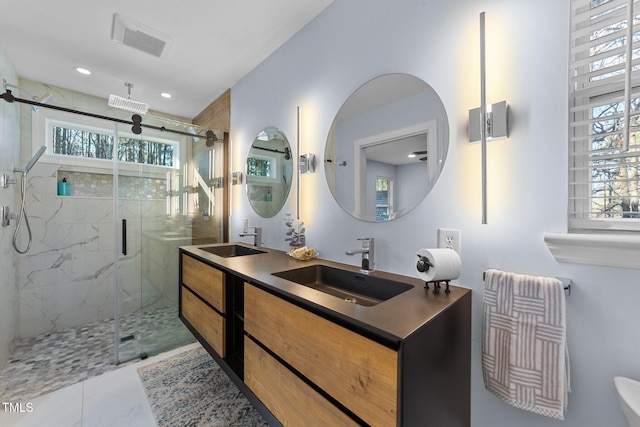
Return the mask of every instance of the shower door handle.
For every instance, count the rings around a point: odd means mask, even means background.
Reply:
[[[122,254],[126,256],[127,254],[127,221],[126,219],[122,219]]]

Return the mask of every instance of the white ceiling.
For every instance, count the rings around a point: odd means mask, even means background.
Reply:
[[[166,0],[3,0],[0,6],[0,43],[20,77],[104,98],[112,94],[127,97],[126,81],[134,84],[131,99],[150,104],[152,110],[193,118],[221,94],[236,83],[330,4],[334,0],[183,0],[179,2]],[[174,38],[174,45],[166,58],[162,59],[115,42],[111,40],[113,16],[117,13]],[[74,70],[74,66],[86,67],[94,73],[90,76],[82,76]],[[168,100],[161,97],[160,92],[170,92],[174,97]]]

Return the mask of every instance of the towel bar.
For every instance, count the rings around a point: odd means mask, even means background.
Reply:
[[[559,277],[554,277],[558,280],[563,284],[563,287],[567,296],[571,296],[571,292],[572,280],[567,278]],[[486,277],[486,271],[484,271],[482,276],[482,280],[485,281]]]

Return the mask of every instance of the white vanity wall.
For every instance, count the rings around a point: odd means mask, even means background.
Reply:
[[[572,293],[567,299],[568,334],[573,388],[564,427],[625,425],[612,381],[615,374],[640,378],[639,270],[555,262],[543,241],[543,233],[567,231],[568,52],[569,4],[561,1],[465,0],[336,0],[325,11],[231,89],[233,170],[242,170],[250,145],[259,131],[268,126],[281,127],[295,148],[296,107],[301,106],[301,151],[317,154],[316,174],[301,176],[301,217],[307,225],[307,244],[317,249],[324,258],[356,265],[360,260],[345,255],[344,250],[359,247],[358,237],[376,237],[376,268],[413,276],[417,248],[435,247],[438,227],[461,229],[463,271],[456,283],[473,289],[472,426],[524,427],[557,425],[557,421],[510,407],[484,389],[480,365],[482,272],[491,267],[531,274],[567,277],[574,281]],[[324,178],[324,143],[335,114],[353,91],[372,78],[397,71],[421,77],[438,92],[447,111],[450,127],[449,151],[443,172],[429,196],[412,213],[388,223],[376,224],[356,220],[343,211],[332,197]],[[479,106],[479,12],[487,15],[487,102],[509,101],[512,123],[510,138],[488,144],[488,225],[481,225],[480,146],[467,144],[468,110]],[[242,185],[232,188],[231,240],[239,240],[242,218],[249,218],[250,225],[262,225],[265,245],[286,250],[282,217],[296,211],[295,186],[283,211],[271,219],[260,218],[250,208]]]

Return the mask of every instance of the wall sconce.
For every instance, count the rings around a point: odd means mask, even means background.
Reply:
[[[242,183],[242,172],[232,172],[232,185],[238,185]]]
[[[315,172],[315,155],[310,153],[309,153],[299,155],[299,168],[300,174],[307,174]]]
[[[486,106],[486,115],[485,120],[487,140],[494,140],[508,138],[508,105],[506,101],[503,101]],[[469,110],[469,142],[474,143],[481,142],[482,116],[481,107]]]
[[[488,139],[500,139],[508,137],[508,104],[504,101],[487,106],[486,99],[486,63],[485,40],[485,12],[480,13],[480,69],[481,103],[480,107],[469,111],[469,142],[475,142],[480,141],[481,145],[482,194],[482,224],[487,224],[487,169],[486,165],[487,153],[486,146]]]
[[[224,181],[223,177],[215,177],[210,180],[210,185],[215,189],[223,188],[224,182]]]

